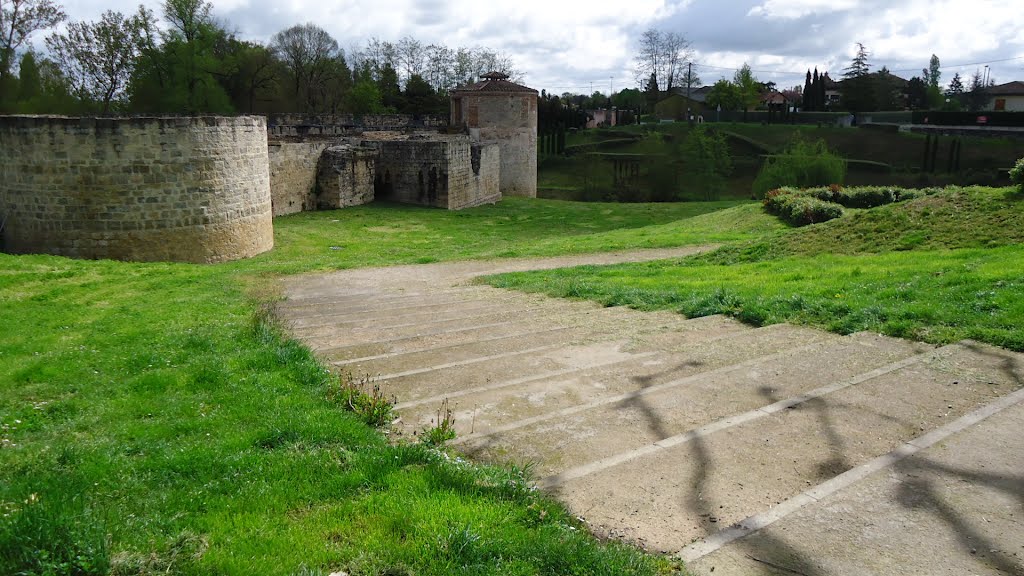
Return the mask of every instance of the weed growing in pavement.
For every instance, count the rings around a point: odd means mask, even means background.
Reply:
[[[447,398],[445,398],[442,403],[437,412],[437,416],[433,426],[423,430],[421,437],[423,442],[432,446],[438,446],[442,445],[446,442],[455,438],[456,434],[454,426],[455,420]]]
[[[393,408],[397,400],[394,396],[388,397],[381,389],[379,384],[369,375],[355,376],[347,371],[338,375],[337,384],[330,389],[329,399],[338,402],[346,409],[354,413],[367,424],[379,427],[391,422],[393,415]]]

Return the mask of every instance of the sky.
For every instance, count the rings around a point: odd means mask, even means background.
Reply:
[[[966,83],[977,70],[999,83],[1024,79],[1024,30],[1007,0],[515,0],[212,0],[214,15],[227,23],[243,39],[267,43],[274,33],[298,23],[312,22],[327,30],[347,50],[360,47],[371,37],[393,41],[409,35],[425,44],[441,42],[451,47],[484,46],[510,55],[525,85],[556,94],[604,92],[638,87],[633,59],[641,33],[650,28],[679,33],[691,42],[695,72],[708,86],[748,62],[759,81],[774,81],[780,89],[803,84],[805,71],[816,67],[838,78],[856,51],[858,41],[867,48],[872,71],[885,66],[896,75],[909,79],[927,66],[932,53],[940,58],[944,86],[958,71]],[[96,20],[104,9],[134,12],[140,0],[63,0],[63,6],[71,20]],[[141,1],[160,15],[160,1]],[[42,35],[36,35],[33,44],[42,49]]]

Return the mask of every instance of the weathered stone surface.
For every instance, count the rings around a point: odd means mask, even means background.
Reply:
[[[269,144],[270,186],[271,190],[273,213],[274,217],[305,211],[311,211],[317,208],[315,189],[318,159],[323,151],[331,145],[328,140],[307,142],[273,142]]]
[[[455,210],[499,201],[502,195],[499,188],[500,170],[500,153],[496,145],[475,145],[464,135],[435,135],[416,135],[400,140],[365,141],[378,149],[376,176],[377,197],[398,202],[432,206]]]
[[[374,201],[374,178],[377,153],[375,149],[346,144],[328,147],[320,155],[317,171],[317,209],[334,209],[364,204]]]
[[[44,116],[4,116],[0,118],[0,217],[6,220],[3,236],[5,250],[15,253],[49,253],[80,258],[106,258],[146,261],[218,262],[253,256],[273,247],[272,218],[265,121],[261,116],[221,117],[79,118]]]

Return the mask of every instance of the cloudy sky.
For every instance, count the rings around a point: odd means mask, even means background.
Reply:
[[[602,91],[636,86],[632,60],[640,34],[648,28],[679,32],[692,42],[697,73],[705,85],[727,76],[747,61],[761,81],[773,80],[781,87],[802,85],[804,70],[815,67],[839,77],[861,41],[868,49],[873,70],[884,65],[903,78],[919,75],[933,53],[940,57],[944,85],[958,71],[965,79],[988,64],[990,76],[998,83],[1024,79],[1024,28],[1007,0],[615,0],[273,0],[212,0],[215,15],[229,23],[242,38],[266,42],[274,33],[297,23],[314,22],[327,30],[347,49],[362,46],[369,37],[395,41],[408,34],[424,43],[440,42],[451,46],[484,46],[510,54],[528,86],[556,93]],[[94,20],[107,8],[133,13],[139,0],[63,0],[64,7],[72,20]],[[142,0],[159,15],[160,0]],[[36,36],[35,46],[42,47],[42,37]]]

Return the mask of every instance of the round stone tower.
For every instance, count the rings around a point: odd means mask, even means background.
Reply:
[[[454,91],[451,97],[452,126],[466,125],[473,140],[492,141],[498,144],[500,151],[500,190],[503,195],[537,197],[537,116],[538,94],[536,90],[508,81],[508,75],[496,71],[481,76],[481,81]]]

